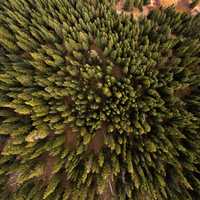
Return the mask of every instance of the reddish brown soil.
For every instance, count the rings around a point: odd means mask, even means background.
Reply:
[[[65,143],[66,147],[72,149],[76,147],[77,139],[77,135],[75,131],[76,130],[74,130],[70,127],[66,127],[65,132]]]
[[[183,87],[179,89],[178,88],[175,92],[175,96],[182,98],[182,97],[189,96],[191,93],[192,92],[190,87],[188,86],[184,86],[186,87]]]
[[[89,145],[88,149],[91,151],[92,151],[96,154],[98,154],[102,147],[103,147],[104,143],[104,135],[106,134],[107,130],[107,123],[103,123],[101,128],[97,130],[95,135],[94,136],[90,144]]]
[[[180,0],[182,1],[178,1],[176,5],[176,10],[179,12],[184,12],[190,14],[191,10],[190,8],[190,4],[189,0]]]
[[[112,75],[117,78],[120,79],[122,76],[123,75],[123,71],[121,67],[119,66],[114,66],[112,70]]]
[[[2,152],[5,145],[8,139],[6,138],[0,138],[0,155],[1,153]]]
[[[48,155],[46,156],[45,157],[45,165],[43,174],[42,179],[44,182],[44,183],[48,183],[52,176],[52,170],[54,163],[55,165],[56,159],[53,157]]]
[[[64,101],[66,106],[70,106],[73,102],[71,98],[71,97],[66,96],[65,98],[64,96]]]
[[[103,52],[102,51],[99,47],[98,48],[94,40],[90,47],[90,50],[96,51],[98,55],[102,55]]]
[[[17,189],[19,185],[17,181],[17,177],[18,178],[20,174],[18,173],[10,173],[9,176],[7,184],[8,189],[12,192],[15,192]]]

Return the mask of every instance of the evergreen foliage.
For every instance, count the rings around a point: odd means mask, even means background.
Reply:
[[[124,0],[124,10],[126,11],[130,11],[134,9],[132,8],[138,8],[142,10],[142,6],[149,4],[149,0]]]
[[[154,10],[148,16],[137,21],[132,16],[118,15],[113,8],[112,4],[105,0],[5,0],[0,3],[0,200],[91,200],[106,199],[105,195],[110,195],[108,199],[129,200],[200,200],[200,194],[200,36],[200,15],[192,16],[177,12],[172,8]]]

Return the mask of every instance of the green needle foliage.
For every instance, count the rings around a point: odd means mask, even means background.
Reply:
[[[200,194],[200,42],[200,15],[192,16],[178,13],[172,8],[154,10],[146,17],[140,18],[136,21],[132,16],[118,15],[113,8],[115,3],[105,0],[1,0],[0,9],[0,200],[103,200],[107,199],[126,200],[200,200]]]
[[[124,6],[123,6],[125,11],[130,11],[134,9],[132,8],[138,8],[142,10],[142,6],[149,4],[149,0],[124,0]]]

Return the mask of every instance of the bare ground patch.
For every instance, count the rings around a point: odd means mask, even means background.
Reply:
[[[47,155],[46,157],[45,155],[45,163],[44,170],[43,174],[42,179],[45,183],[48,183],[52,176],[52,170],[54,165],[56,161],[56,159],[52,156]]]
[[[70,127],[66,127],[65,130],[65,145],[67,148],[74,149],[76,147],[77,141],[77,134],[75,130],[72,130],[74,129]]]
[[[98,154],[99,152],[102,148],[104,144],[104,137],[107,131],[107,123],[104,122],[101,127],[101,128],[97,130],[93,138],[92,139],[91,143],[90,143],[88,148],[89,150],[95,152],[93,153]]]
[[[94,51],[95,52],[100,56],[102,56],[103,52],[102,49],[101,49],[98,47],[97,46],[95,40],[94,40],[91,45],[90,47],[90,51]]]
[[[123,71],[122,67],[118,66],[115,65],[112,70],[112,75],[117,78],[120,79],[123,75]]]
[[[191,94],[192,90],[190,86],[185,86],[180,88],[179,87],[176,91],[175,89],[175,96],[182,98],[182,97],[189,96]]]
[[[8,189],[10,190],[8,191],[15,192],[16,191],[20,184],[17,182],[18,177],[22,174],[15,172],[17,173],[10,173],[9,176],[7,184]]]

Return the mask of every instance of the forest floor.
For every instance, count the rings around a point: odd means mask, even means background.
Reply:
[[[191,9],[190,6],[191,0],[150,0],[150,4],[143,6],[143,10],[141,11],[137,8],[133,8],[132,11],[125,11],[123,10],[124,0],[118,0],[114,8],[119,14],[122,13],[129,15],[133,15],[136,19],[141,16],[147,16],[151,10],[158,9],[156,8],[162,7],[166,8],[172,6],[173,4],[177,12],[184,12],[193,15],[200,13],[200,4],[195,7],[196,8]]]

